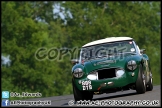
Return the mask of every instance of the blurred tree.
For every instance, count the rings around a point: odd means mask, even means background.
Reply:
[[[71,12],[73,17],[73,19],[67,16],[66,18],[67,22],[66,26],[68,31],[73,33],[69,33],[69,39],[67,39],[72,41],[69,44],[69,46],[77,46],[81,47],[84,44],[91,41],[103,38],[114,36],[128,36],[134,38],[136,42],[139,46],[141,48],[145,48],[147,52],[146,52],[150,58],[152,70],[154,77],[154,84],[159,84],[160,82],[160,34],[161,30],[160,19],[161,17],[160,2],[151,2],[147,1],[143,2],[137,1],[118,1],[120,2],[113,1],[115,2],[109,1],[101,1],[89,2],[85,1],[83,2],[70,2],[62,3],[62,6],[64,6],[66,10]]]
[[[2,72],[2,90],[16,91],[19,92],[25,91],[32,92],[41,92],[45,96],[50,96],[70,94],[72,93],[71,80],[71,70],[72,66],[70,63],[70,52],[68,55],[62,56],[63,58],[59,61],[59,55],[56,60],[49,60],[47,57],[49,53],[49,49],[56,48],[58,49],[58,51],[62,48],[69,48],[80,47],[88,42],[103,38],[114,36],[128,36],[134,38],[138,44],[140,48],[145,48],[149,57],[150,57],[153,75],[154,77],[154,84],[160,84],[160,32],[161,28],[160,21],[160,16],[161,12],[160,7],[160,2],[156,2],[122,1],[97,1],[93,2],[89,1],[72,1],[68,2],[56,1],[47,1],[29,2],[31,1],[13,2],[14,1],[7,2],[3,1],[1,5],[2,7],[1,26],[2,36],[1,40],[2,44],[2,54],[6,55],[10,55],[11,63],[10,67],[1,66]],[[45,60],[40,61],[36,59],[35,54],[38,49],[43,47],[48,49],[45,52],[46,56]],[[56,7],[58,12],[53,12]],[[60,15],[61,12],[63,16]]]

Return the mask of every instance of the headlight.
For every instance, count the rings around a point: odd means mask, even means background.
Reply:
[[[129,70],[135,70],[137,67],[136,61],[132,60],[128,62],[127,67]]]
[[[120,70],[122,69],[118,70],[115,71],[116,77],[120,77],[124,74],[124,70]]]
[[[81,68],[76,68],[74,71],[73,75],[75,76],[73,77],[80,78],[84,75],[82,74],[84,74]]]
[[[98,72],[91,72],[87,77],[88,79],[93,80],[98,80]]]

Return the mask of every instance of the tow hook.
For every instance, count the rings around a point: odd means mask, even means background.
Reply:
[[[102,83],[97,90],[99,91],[101,88],[101,87],[105,87],[106,85],[106,83]]]
[[[101,85],[97,90],[99,91],[101,89]]]

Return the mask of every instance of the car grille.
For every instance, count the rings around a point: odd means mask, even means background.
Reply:
[[[97,70],[98,74],[98,80],[110,78],[116,77],[116,76],[115,72],[116,68],[111,68],[107,69]]]

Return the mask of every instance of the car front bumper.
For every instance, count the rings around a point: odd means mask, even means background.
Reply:
[[[123,87],[129,84],[134,83],[136,82],[138,74],[138,69],[135,71],[125,73],[120,77],[109,78],[100,80],[89,80],[88,78],[74,79],[73,78],[74,83],[79,90],[84,91],[100,91],[108,89],[110,89],[119,87]]]

